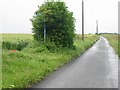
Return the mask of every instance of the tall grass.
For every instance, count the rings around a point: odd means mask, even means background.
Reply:
[[[104,37],[108,40],[110,44],[114,49],[116,53],[116,55],[117,53],[120,59],[120,50],[119,47],[120,49],[120,44],[117,43],[120,43],[120,39],[119,41],[118,36],[117,34],[103,34]]]
[[[4,49],[3,48],[2,55],[3,62],[2,67],[2,75],[3,73],[2,82],[2,88],[18,88],[29,87],[31,84],[36,83],[36,82],[41,80],[51,72],[55,70],[60,67],[66,63],[70,62],[72,60],[76,57],[80,55],[84,52],[90,47],[91,47],[98,38],[98,36],[94,35],[85,35],[85,39],[84,43],[81,39],[81,35],[76,37],[74,41],[75,48],[57,48],[52,50],[52,49],[49,50],[48,48],[43,45],[41,45],[35,41],[31,41],[27,46],[20,51],[12,52],[10,51],[12,50]]]
[[[8,42],[3,41],[2,43],[2,47],[3,49],[14,50],[19,50],[19,51],[26,47],[28,45],[29,41],[19,40],[21,41],[14,42],[10,42],[6,41]]]
[[[32,36],[32,34],[2,34],[2,40],[1,38],[2,42],[2,47],[3,49],[14,50],[19,50],[19,51],[26,47],[33,39]]]

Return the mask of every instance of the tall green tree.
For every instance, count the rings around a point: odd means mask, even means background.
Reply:
[[[49,42],[54,42],[56,46],[69,47],[73,46],[73,39],[75,35],[74,30],[75,32],[75,26],[74,24],[75,20],[73,16],[73,13],[69,11],[68,10],[68,9],[65,3],[60,1],[53,1],[49,2],[46,2],[40,6],[38,10],[35,13],[31,21],[32,21],[33,28],[32,28],[34,35],[33,35],[36,41],[41,42],[41,43],[44,42],[44,24],[46,28],[46,42],[51,41]]]

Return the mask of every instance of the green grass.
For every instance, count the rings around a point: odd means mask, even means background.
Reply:
[[[32,34],[2,34],[2,40],[5,41],[13,41],[16,42],[14,41],[25,40],[32,40],[33,39]]]
[[[118,42],[118,35],[114,34],[103,34],[105,35],[101,35],[103,36],[108,40],[110,44],[114,49],[117,54],[118,54],[118,55],[120,59],[120,50],[119,47],[120,49],[120,44],[117,43],[120,43],[120,39]]]
[[[26,45],[27,47],[27,44],[31,42],[33,40],[32,35],[33,34],[2,34],[2,38],[3,36],[2,40],[3,42],[2,43],[2,47],[3,49],[14,50],[19,50],[19,51],[23,49],[23,47],[24,49]]]
[[[76,57],[77,57],[87,50],[88,48],[92,46],[94,42],[98,39],[98,36],[94,35],[85,35],[85,41],[83,42],[80,35],[77,35],[74,41],[75,48],[74,49],[64,48],[57,48],[49,50],[44,46],[42,44],[41,46],[36,42],[33,40],[31,35],[20,35],[20,37],[19,38],[23,40],[25,39],[29,39],[30,37],[30,41],[29,43],[25,48],[20,51],[12,52],[12,51],[7,49],[3,49],[2,54],[2,77],[2,88],[18,88],[29,87],[31,84],[36,83],[36,82],[41,80],[50,73],[60,67],[66,63],[67,63],[72,60]],[[3,35],[4,40],[7,41],[13,41],[17,39],[13,39],[13,37],[15,38],[19,35],[12,35],[12,36],[8,34],[9,35]]]

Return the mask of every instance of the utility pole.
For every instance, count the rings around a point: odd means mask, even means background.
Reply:
[[[96,20],[96,34],[98,34],[98,20]]]
[[[84,42],[84,0],[82,0],[82,39]]]

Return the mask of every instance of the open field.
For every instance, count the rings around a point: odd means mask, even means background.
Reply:
[[[75,47],[71,49],[67,48],[57,48],[53,46],[51,49],[46,48],[45,46],[38,43],[32,39],[32,35],[28,34],[19,35],[15,34],[6,34],[8,35],[3,35],[3,42],[8,42],[7,44],[5,43],[2,52],[2,88],[18,88],[29,87],[31,84],[41,80],[47,75],[51,72],[55,70],[59,67],[72,60],[76,57],[80,55],[93,45],[96,40],[98,40],[98,36],[94,35],[85,35],[85,39],[84,43],[81,39],[81,35],[77,35],[75,39],[74,38],[74,43]],[[17,47],[19,45],[23,46],[25,44],[23,43],[17,43],[22,40],[26,42],[28,44],[21,49],[19,50]],[[12,44],[10,42],[15,42],[11,45],[16,45],[16,48],[12,47],[7,48],[8,44],[10,45]],[[15,39],[16,38],[18,39]]]
[[[119,41],[118,36],[117,34],[103,34],[104,37],[108,40],[110,44],[114,49],[117,54],[118,54],[118,55],[120,59],[120,50],[119,47],[120,49],[120,44],[117,43],[120,43],[120,39]]]
[[[32,40],[33,39],[32,34],[2,34],[2,40],[5,41],[12,41],[25,40]]]

